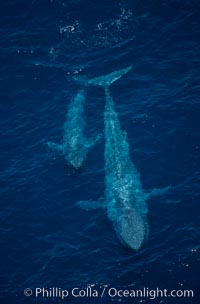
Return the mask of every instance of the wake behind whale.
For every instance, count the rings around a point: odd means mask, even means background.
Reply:
[[[104,154],[105,160],[105,192],[106,200],[104,206],[107,210],[107,215],[112,222],[117,234],[121,240],[123,242],[131,248],[135,250],[139,249],[147,238],[148,234],[147,210],[147,205],[145,199],[146,197],[141,184],[139,173],[130,158],[129,153],[129,145],[127,141],[127,137],[126,132],[122,131],[121,128],[118,116],[114,108],[114,103],[109,91],[109,87],[112,83],[120,78],[130,70],[132,66],[112,73],[105,76],[98,77],[87,81],[88,85],[99,85],[105,87],[106,101],[104,116],[105,134],[105,150]],[[80,204],[84,209],[94,208],[93,202],[81,202]]]

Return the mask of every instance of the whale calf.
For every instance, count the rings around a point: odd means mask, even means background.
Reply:
[[[119,119],[114,107],[114,103],[109,90],[110,85],[115,81],[119,79],[126,73],[131,70],[132,66],[126,68],[109,74],[105,76],[101,76],[87,81],[88,85],[96,85],[103,86],[105,90],[106,100],[104,115],[105,135],[105,149],[104,153],[105,163],[105,202],[96,203],[96,207],[100,207],[100,204],[106,208],[108,217],[111,221],[118,236],[122,242],[132,249],[137,250],[141,247],[147,238],[148,234],[147,208],[145,191],[143,191],[139,173],[130,158],[126,132],[122,131],[121,128]],[[95,202],[86,201],[79,204],[82,208],[87,209],[94,208]]]
[[[95,144],[100,138],[98,135],[94,140],[87,139],[84,134],[85,126],[85,116],[84,112],[85,94],[85,90],[81,89],[72,99],[69,105],[64,126],[64,132],[63,139],[61,144],[57,144],[52,142],[47,143],[49,147],[62,153],[64,156],[67,163],[76,169],[80,168],[83,164],[86,158],[89,148]]]

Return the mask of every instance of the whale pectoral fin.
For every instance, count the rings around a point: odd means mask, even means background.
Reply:
[[[47,142],[47,145],[50,149],[55,150],[61,153],[63,153],[63,146],[62,145],[51,142]]]
[[[172,186],[168,186],[163,188],[158,188],[158,189],[156,188],[152,190],[148,193],[145,194],[145,199],[147,200],[153,198],[151,197],[161,196],[173,189],[173,187]]]
[[[93,147],[96,143],[100,141],[102,137],[102,134],[98,134],[95,139],[91,139],[87,141],[89,142],[87,144],[89,148]]]
[[[105,204],[103,200],[103,203],[102,200],[94,201],[89,200],[87,201],[80,201],[77,203],[80,208],[87,211],[90,210],[92,210],[100,208],[105,208]]]

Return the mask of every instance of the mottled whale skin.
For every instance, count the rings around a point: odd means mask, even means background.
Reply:
[[[147,214],[148,208],[145,199],[145,194],[141,186],[140,175],[130,158],[129,153],[129,145],[127,141],[127,137],[126,132],[122,131],[120,125],[117,113],[114,108],[114,104],[108,88],[106,88],[106,104],[104,116],[105,132],[105,186],[107,213],[109,218],[112,222],[119,238],[132,249],[137,250],[141,247],[146,240],[148,235],[148,229]]]
[[[147,214],[148,210],[146,202],[146,198],[140,179],[140,175],[130,158],[126,132],[122,131],[121,128],[119,119],[114,107],[114,103],[109,90],[109,86],[115,81],[131,70],[132,66],[126,68],[112,73],[105,76],[98,77],[87,81],[88,85],[98,85],[103,86],[105,90],[106,100],[104,116],[105,134],[105,150],[104,154],[105,160],[105,193],[106,199],[103,205],[106,208],[108,217],[111,221],[117,234],[121,241],[134,250],[138,250],[146,240],[148,235],[148,227]],[[94,208],[94,202],[80,202],[80,206],[85,209]],[[99,207],[98,203],[95,207]]]
[[[84,136],[85,124],[86,124],[85,119],[84,107],[85,99],[85,90],[81,89],[72,99],[69,105],[64,126],[64,133],[62,143],[58,144],[50,142],[47,143],[49,147],[56,150],[61,152],[64,156],[67,163],[76,169],[78,169],[84,164],[89,148],[95,144],[99,140],[99,136],[94,140],[89,140]]]

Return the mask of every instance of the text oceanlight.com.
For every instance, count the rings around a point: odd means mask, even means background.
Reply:
[[[38,298],[59,298],[63,300],[69,297],[80,298],[103,298],[104,296],[112,298],[148,298],[152,300],[159,298],[171,297],[172,298],[191,298],[195,296],[193,290],[173,290],[154,288],[156,289],[151,289],[147,287],[140,289],[123,289],[112,287],[105,285],[95,289],[94,285],[90,286],[83,288],[77,287],[70,289],[64,289],[57,287],[47,288],[43,287],[39,287],[32,289],[27,287],[24,291],[24,295],[28,297],[32,296]]]

